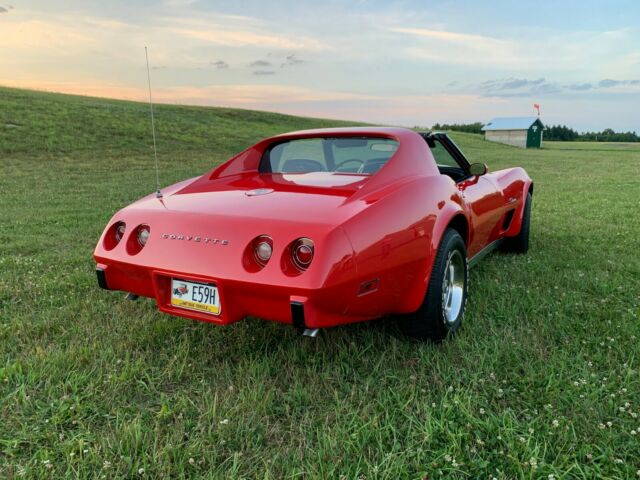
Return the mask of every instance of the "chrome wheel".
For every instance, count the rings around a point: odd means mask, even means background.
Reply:
[[[459,250],[454,250],[449,253],[445,267],[442,285],[442,309],[444,322],[449,325],[455,323],[461,311],[463,305],[465,281],[464,260]]]
[[[467,277],[466,250],[464,240],[456,230],[449,227],[442,236],[429,278],[429,283],[421,307],[413,313],[401,316],[400,326],[405,334],[421,340],[442,341],[455,334],[462,326],[468,286]]]

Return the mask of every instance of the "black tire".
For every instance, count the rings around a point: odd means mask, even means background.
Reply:
[[[530,221],[531,215],[532,197],[530,193],[528,193],[525,203],[520,231],[518,235],[514,237],[507,237],[502,244],[501,249],[506,252],[521,254],[527,253],[529,247]]]
[[[399,321],[400,328],[405,335],[421,340],[428,340],[439,342],[451,335],[461,327],[467,298],[468,278],[468,270],[466,252],[464,241],[458,232],[452,229],[448,229],[442,239],[434,263],[426,294],[422,304],[416,312],[400,316]],[[459,266],[454,268],[458,273],[457,279],[462,281],[462,286],[455,286],[456,297],[455,306],[460,309],[452,319],[452,308],[446,309],[443,293],[455,290],[452,282],[445,291],[445,279],[450,278],[447,274],[452,261]],[[451,299],[447,296],[447,303],[452,307]]]

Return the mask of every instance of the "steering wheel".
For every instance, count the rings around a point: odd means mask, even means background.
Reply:
[[[340,171],[340,168],[347,164],[357,162],[359,167],[355,169],[354,172],[358,172],[360,168],[364,165],[364,161],[359,159],[353,158],[352,159],[348,159],[341,162],[335,166],[335,171]],[[351,170],[346,170],[349,171]]]

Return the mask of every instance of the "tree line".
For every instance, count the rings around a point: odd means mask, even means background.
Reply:
[[[627,132],[616,132],[612,129],[608,128],[598,132],[588,132],[580,133],[573,129],[564,125],[545,126],[543,137],[545,140],[556,141],[587,141],[610,142],[640,142],[640,136],[636,133],[631,131]],[[432,130],[442,130],[459,131],[463,132],[481,134],[483,125],[481,122],[464,124],[441,124],[437,123],[433,125]]]
[[[432,130],[437,130],[442,131],[446,130],[453,131],[458,131],[470,133],[482,134],[481,128],[485,125],[480,122],[474,122],[476,123],[462,124],[441,124],[437,123],[432,126]]]

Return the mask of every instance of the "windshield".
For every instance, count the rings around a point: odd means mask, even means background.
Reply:
[[[391,158],[398,148],[399,143],[393,139],[369,137],[341,137],[337,138],[310,138],[291,140],[276,144],[266,151],[261,164],[260,172],[283,173],[331,172],[374,175]]]

